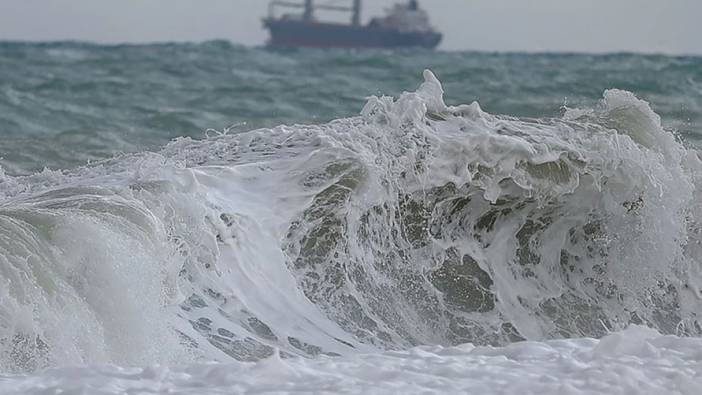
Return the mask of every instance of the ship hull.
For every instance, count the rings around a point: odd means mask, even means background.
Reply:
[[[268,43],[269,47],[285,48],[304,47],[327,48],[391,48],[412,47],[435,48],[441,42],[442,34],[434,32],[402,32],[375,27],[299,21],[274,19],[264,19],[264,26],[271,32],[271,38]]]

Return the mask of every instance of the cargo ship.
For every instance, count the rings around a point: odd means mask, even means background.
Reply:
[[[442,41],[442,34],[438,32],[430,25],[427,12],[420,8],[417,0],[411,0],[407,3],[397,4],[388,10],[386,16],[373,18],[368,24],[361,24],[362,0],[353,0],[351,6],[343,6],[332,4],[314,4],[312,0],[305,0],[302,4],[288,1],[272,1],[269,5],[269,15],[263,21],[264,25],[270,32],[269,47],[280,48],[310,47],[323,48],[391,48],[412,47],[435,48]],[[319,21],[314,14],[319,10],[345,12],[351,13],[351,24]],[[296,10],[297,12],[277,14],[280,8]]]

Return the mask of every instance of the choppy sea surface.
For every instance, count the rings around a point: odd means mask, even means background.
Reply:
[[[357,115],[370,95],[396,95],[414,89],[423,70],[430,68],[446,86],[448,104],[478,101],[487,112],[518,117],[560,117],[563,106],[593,108],[607,88],[627,89],[648,102],[663,119],[663,125],[694,141],[699,138],[702,115],[702,58],[623,54],[603,55],[551,54],[535,55],[416,51],[328,51],[306,50],[278,52],[237,46],[222,41],[199,44],[173,44],[109,46],[75,43],[51,44],[0,43],[0,131],[3,135],[0,162],[7,172],[26,174],[46,167],[66,169],[121,152],[156,150],[178,136],[203,137],[207,129],[223,130],[235,126],[235,131],[299,123],[317,124]]]
[[[506,54],[412,51],[271,51],[209,41],[205,43],[105,46],[77,43],[0,43],[0,392],[137,393],[340,392],[364,393],[453,392],[479,388],[481,393],[672,393],[695,394],[702,384],[702,195],[702,134],[702,58],[650,55]]]

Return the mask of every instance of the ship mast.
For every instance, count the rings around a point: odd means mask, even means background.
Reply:
[[[361,11],[361,0],[354,0],[353,2],[353,6],[352,23],[355,27],[356,26],[360,25]]]
[[[304,15],[303,17],[305,21],[310,21],[312,20],[313,12],[313,1],[311,0],[305,0],[304,9]]]

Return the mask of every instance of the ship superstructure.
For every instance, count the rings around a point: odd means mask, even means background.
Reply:
[[[420,8],[416,0],[396,5],[388,10],[385,16],[371,19],[370,23],[363,25],[361,21],[362,0],[352,0],[350,7],[330,4],[314,4],[313,0],[305,0],[302,4],[288,1],[272,1],[269,6],[269,16],[264,19],[264,26],[270,31],[271,37],[268,45],[272,47],[344,47],[348,48],[361,47],[393,48],[402,47],[414,47],[435,48],[441,41],[442,35],[434,30],[429,21],[428,13]],[[319,21],[315,16],[317,10],[344,12],[351,13],[351,19],[349,24]],[[277,14],[280,9],[297,10],[297,12]]]

